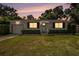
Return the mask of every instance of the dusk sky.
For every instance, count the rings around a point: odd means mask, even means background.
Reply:
[[[11,7],[13,7],[18,11],[16,12],[20,15],[18,16],[24,17],[22,16],[32,15],[36,18],[40,16],[41,14],[42,13],[46,10],[52,8],[52,9],[56,7],[56,6],[60,6],[61,5],[65,8],[63,9],[68,8],[69,8],[70,4],[64,3],[5,3],[5,5],[7,5]]]

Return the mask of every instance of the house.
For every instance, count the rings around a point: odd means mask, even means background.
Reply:
[[[58,32],[56,33],[63,31],[67,31],[68,21],[67,20],[63,20],[60,19],[56,20],[14,20],[10,22],[10,32],[14,34],[50,34],[55,33]]]

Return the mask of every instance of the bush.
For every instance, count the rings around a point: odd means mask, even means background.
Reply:
[[[57,34],[55,33],[59,34],[57,33],[61,34],[63,33],[66,34],[67,32],[67,30],[50,30],[48,34]]]
[[[22,34],[40,34],[40,30],[22,30]]]
[[[9,24],[8,23],[4,24],[1,24],[0,22],[0,35],[3,35],[11,33],[10,32],[9,28]]]
[[[76,33],[76,25],[70,25],[69,23],[67,32],[70,33]]]
[[[63,34],[61,33],[68,34],[75,34],[76,32],[76,26],[74,25],[69,24],[67,30],[50,30],[49,33],[50,34],[58,33],[57,34],[59,33]]]

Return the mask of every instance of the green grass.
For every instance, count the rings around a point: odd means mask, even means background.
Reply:
[[[60,56],[76,56],[74,55],[78,56],[77,55],[79,56],[79,36],[77,35],[58,35],[46,36],[42,35],[44,36],[38,35],[24,35],[22,36],[18,36],[12,39],[10,39],[3,41],[0,42],[0,55],[23,55],[30,56],[30,55],[34,56],[38,55],[39,57],[39,55],[44,56],[49,56],[47,55],[53,56],[57,56],[55,55]]]

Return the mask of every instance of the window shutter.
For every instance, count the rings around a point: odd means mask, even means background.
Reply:
[[[65,23],[63,23],[63,28],[65,28]]]
[[[27,22],[27,28],[29,28],[29,22]]]
[[[37,22],[37,28],[39,28],[39,22]]]
[[[53,28],[55,28],[55,22],[53,22]]]

